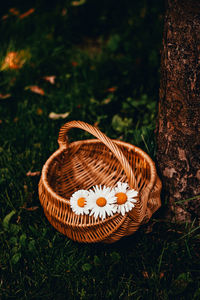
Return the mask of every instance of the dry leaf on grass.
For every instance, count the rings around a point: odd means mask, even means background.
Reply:
[[[63,8],[61,12],[61,16],[65,16],[67,13],[67,9],[65,8]]]
[[[8,19],[9,15],[3,15],[1,19],[1,20],[5,21],[4,20]]]
[[[109,104],[110,103],[112,99],[111,98],[107,98],[103,100],[102,103],[103,104]]]
[[[144,278],[148,279],[149,277],[149,275],[147,271],[143,271],[142,273]]]
[[[6,99],[12,96],[10,95],[12,94],[0,94],[0,99]]]
[[[44,96],[45,94],[44,90],[41,88],[35,85],[33,86],[29,86],[25,88],[25,90],[29,89],[30,90],[34,93],[40,94],[40,95]]]
[[[94,123],[94,127],[97,127],[98,129],[99,121],[97,121]]]
[[[161,272],[159,277],[160,277],[161,280],[164,276],[165,275],[164,272]]]
[[[111,87],[109,88],[105,91],[112,93],[114,93],[117,89],[117,87]]]
[[[73,67],[77,67],[78,66],[78,62],[74,61],[71,62],[71,63]]]
[[[37,115],[42,115],[43,114],[43,110],[40,108],[38,108],[37,111]]]
[[[24,13],[20,15],[19,16],[20,19],[22,19],[29,16],[31,14],[36,10],[33,8],[30,9]]]
[[[78,6],[82,5],[87,1],[85,0],[82,0],[78,1],[72,1],[71,4],[73,6]]]
[[[35,176],[40,176],[40,171],[38,171],[32,172],[30,171],[26,173],[26,176],[34,177]]]
[[[1,67],[1,70],[14,69],[16,70],[21,68],[25,62],[25,58],[23,57],[23,53],[22,51],[16,52],[17,51],[12,51],[8,53],[7,54],[3,63]]]
[[[43,79],[51,83],[51,84],[55,84],[55,80],[56,76],[52,76],[54,75],[50,76],[47,76],[43,77]]]
[[[59,119],[64,119],[68,117],[70,113],[71,112],[61,113],[63,114],[58,114],[54,112],[52,112],[49,114],[49,118],[54,120]]]
[[[11,14],[16,16],[20,14],[20,12],[15,8],[10,8],[9,11]]]
[[[30,59],[31,55],[30,50],[28,49],[23,49],[25,50],[13,51],[7,52],[7,53],[3,62],[2,63],[0,68],[2,72],[3,71],[5,70],[12,69],[17,70],[22,68],[25,63]],[[12,81],[14,78],[10,80]]]
[[[36,206],[30,207],[22,206],[24,207],[19,207],[28,211],[34,211],[38,209],[40,207]]]

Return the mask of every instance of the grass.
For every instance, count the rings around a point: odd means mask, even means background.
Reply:
[[[39,176],[27,176],[28,171],[39,172],[47,159],[58,147],[57,140],[60,127],[66,122],[72,120],[81,120],[97,126],[110,137],[130,142],[142,148],[153,158],[155,158],[154,130],[156,121],[159,80],[160,53],[163,18],[163,3],[155,1],[86,1],[79,5],[72,1],[61,1],[57,3],[36,0],[31,2],[13,1],[3,5],[1,19],[1,41],[0,60],[2,66],[8,53],[21,51],[25,63],[18,69],[2,68],[0,86],[0,125],[1,129],[0,142],[0,202],[1,206],[0,223],[0,269],[0,299],[160,299],[200,299],[199,244],[199,231],[195,223],[182,225],[163,220],[164,202],[162,209],[156,213],[148,224],[141,226],[137,233],[110,245],[100,244],[88,245],[75,243],[59,233],[48,223],[41,208],[37,191]],[[48,117],[51,112],[60,113],[70,112],[68,118],[54,120]],[[89,137],[75,129],[70,135],[72,140]],[[36,10],[23,19],[18,16],[32,8]],[[43,78],[47,76],[56,76],[54,85]],[[31,86],[40,87],[40,94],[31,91]],[[16,16],[9,8],[16,8],[20,13]]]

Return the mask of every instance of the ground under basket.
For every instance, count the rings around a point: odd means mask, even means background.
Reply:
[[[110,139],[98,129],[86,123],[79,121],[73,121],[65,124],[60,130],[58,141],[59,145],[59,149],[50,156],[43,167],[39,185],[39,198],[45,214],[50,223],[60,232],[75,241],[88,243],[99,242],[112,243],[125,236],[131,235],[139,228],[141,224],[148,222],[153,213],[161,206],[160,196],[161,186],[161,182],[157,174],[155,166],[150,157],[143,151],[139,148],[124,142]],[[138,200],[134,208],[123,216],[117,213],[103,220],[99,218],[95,219],[93,216],[83,215],[77,215],[70,209],[70,198],[73,193],[80,189],[89,189],[95,185],[105,185],[112,188],[115,187],[118,181],[129,183],[130,187],[136,189],[139,193]],[[90,133],[98,139],[76,141],[68,144],[67,133],[71,128],[77,128],[82,129]]]

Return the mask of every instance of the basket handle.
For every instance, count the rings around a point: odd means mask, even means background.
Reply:
[[[67,149],[68,141],[67,134],[70,129],[74,128],[78,128],[86,131],[90,133],[98,139],[104,144],[108,147],[118,160],[120,163],[125,172],[128,179],[129,184],[131,188],[137,188],[137,183],[131,167],[128,161],[121,150],[113,141],[104,134],[97,128],[87,123],[80,121],[72,121],[67,123],[62,126],[59,133],[58,142],[60,149]]]

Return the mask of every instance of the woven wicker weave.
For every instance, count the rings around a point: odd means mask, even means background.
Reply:
[[[50,223],[59,231],[75,241],[88,243],[97,242],[113,243],[121,238],[132,234],[139,228],[141,224],[148,222],[153,213],[161,206],[160,196],[161,186],[161,181],[157,175],[155,165],[149,156],[139,148],[124,142],[110,139],[98,129],[86,123],[79,121],[73,121],[65,124],[60,130],[58,141],[59,145],[59,149],[51,155],[43,167],[39,185],[39,197],[46,216]],[[109,187],[115,187],[118,181],[129,183],[130,187],[138,190],[139,194],[138,200],[134,208],[123,216],[117,213],[103,220],[86,215],[77,215],[70,209],[70,198],[73,193],[80,189],[89,189],[95,185],[105,185]],[[98,139],[78,141],[68,144],[67,133],[72,128],[77,128],[82,129],[90,133]]]

